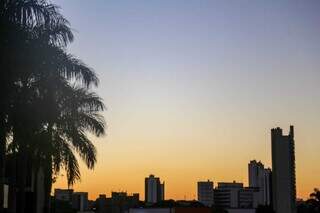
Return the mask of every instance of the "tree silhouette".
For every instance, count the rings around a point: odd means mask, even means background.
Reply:
[[[319,206],[320,204],[320,190],[317,188],[315,188],[313,193],[310,194],[311,199],[313,199]]]
[[[315,188],[313,192],[310,195],[310,199],[307,200],[307,204],[309,205],[309,210],[311,207],[312,211],[312,212],[319,213],[320,211],[320,192],[318,188]]]
[[[87,137],[86,132],[90,132],[97,136],[104,134],[104,122],[103,117],[99,115],[99,111],[103,110],[104,106],[100,98],[94,93],[90,92],[83,88],[73,87],[67,84],[63,91],[57,92],[56,102],[56,112],[59,116],[54,116],[54,119],[49,121],[47,125],[43,125],[34,136],[31,158],[40,163],[34,163],[35,171],[41,169],[45,169],[45,180],[46,204],[47,204],[45,212],[47,212],[49,207],[48,205],[52,184],[53,174],[58,174],[63,167],[66,171],[68,185],[72,185],[75,181],[80,179],[80,172],[78,162],[73,152],[77,152],[89,169],[93,169],[96,162],[96,150],[94,146]],[[45,100],[44,104],[48,103]]]
[[[98,136],[104,134],[104,120],[98,113],[105,108],[100,99],[96,94],[89,91],[90,87],[98,85],[98,79],[92,69],[70,54],[66,53],[65,48],[73,39],[73,35],[70,29],[68,21],[58,12],[57,7],[42,0],[1,0],[0,5],[0,22],[1,26],[0,37],[1,56],[0,61],[1,72],[0,77],[0,166],[1,170],[0,177],[0,209],[2,213],[3,201],[3,191],[5,160],[6,147],[8,143],[8,136],[12,134],[11,148],[16,155],[16,159],[18,163],[18,212],[24,212],[25,207],[26,163],[31,160],[33,167],[37,169],[41,168],[45,170],[46,180],[46,203],[49,203],[53,172],[59,172],[62,167],[66,169],[68,184],[72,184],[80,178],[80,172],[74,152],[78,152],[89,168],[93,168],[96,161],[96,152],[93,145],[86,135],[88,131]],[[46,206],[45,212],[49,211],[50,207]],[[71,82],[76,84],[72,87]]]
[[[44,1],[26,0],[0,0],[0,24],[1,28],[0,35],[0,65],[1,69],[0,78],[0,97],[1,101],[0,108],[0,169],[0,211],[3,212],[3,191],[5,162],[5,154],[7,137],[12,129],[8,122],[8,110],[11,105],[12,95],[16,88],[16,83],[18,83],[20,79],[24,77],[25,72],[31,68],[22,63],[24,57],[26,57],[24,61],[26,63],[28,54],[22,54],[27,52],[23,51],[29,44],[30,36],[33,28],[39,25],[46,25],[55,20],[60,20],[60,23],[63,22],[63,17],[57,13],[56,8],[52,5],[48,4]],[[66,41],[70,41],[73,39],[71,31],[65,28],[65,33],[61,32],[61,36],[53,37],[51,39],[52,43],[59,42],[63,39]]]

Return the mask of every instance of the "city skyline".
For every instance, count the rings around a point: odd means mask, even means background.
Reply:
[[[214,185],[214,182],[209,179],[197,182],[197,201],[205,207],[215,207],[227,209],[244,209],[252,212],[262,206],[273,208],[274,212],[285,213],[297,213],[296,185],[295,166],[295,155],[294,126],[290,125],[290,129],[288,135],[283,135],[283,130],[279,127],[271,129],[272,166],[273,170],[264,167],[264,165],[261,161],[251,160],[248,164],[248,186],[244,186],[242,182],[219,182]],[[145,195],[144,206],[160,205],[165,200],[165,182],[160,182],[160,177],[150,174],[145,180]],[[67,189],[63,190],[59,189],[55,189],[54,195],[56,199],[68,201],[77,208],[87,209],[88,197],[88,192],[73,192],[73,190]],[[127,200],[127,192],[112,192],[112,197],[108,199],[112,204],[112,200],[119,202],[126,201],[125,208],[129,208],[134,206],[138,209],[139,194],[133,194],[136,199],[133,203]],[[98,211],[104,211],[107,207],[107,199],[105,194],[100,194],[96,201],[99,204]],[[114,204],[116,208],[122,208]],[[72,198],[77,197],[75,201]],[[186,197],[183,201],[186,202]],[[56,192],[60,192],[58,195]]]
[[[241,179],[241,180],[234,177],[230,179],[224,179],[218,180],[211,176],[209,177],[205,177],[204,179],[208,178],[212,179],[215,183],[231,182],[235,181],[239,183],[243,183],[245,187],[246,186],[250,186],[250,175],[248,175],[248,171],[245,171],[247,177]],[[168,196],[166,196],[167,199],[184,200],[184,199],[191,200],[197,200],[197,193],[195,190],[194,192],[187,194],[187,193],[183,195],[183,198],[176,198]],[[113,189],[109,191],[102,191],[96,194],[97,193],[93,193],[93,195],[91,195],[89,194],[90,199],[96,198],[94,196],[99,197],[95,195],[104,194],[111,195],[113,191],[114,192],[117,191],[121,192],[121,191],[125,192],[130,191],[125,188],[120,188],[116,189]],[[141,196],[145,196],[144,190],[139,189],[135,191],[138,192]],[[248,161],[249,163],[253,162],[257,160],[259,164],[260,163],[261,164],[261,160],[258,160],[258,158],[253,158]],[[301,197],[298,196],[297,198],[302,198],[302,199],[310,197],[308,193],[305,197],[301,196]],[[271,163],[269,167],[269,165],[267,165],[267,168],[272,168]],[[269,142],[270,148],[271,150],[271,139]],[[118,184],[120,185],[126,185],[125,182],[123,183]],[[244,166],[246,169],[248,165],[244,165]],[[164,176],[160,175],[158,175],[162,178]],[[197,182],[201,180],[202,179],[198,179]],[[261,165],[263,166],[265,165],[263,164]],[[169,191],[171,191],[170,189],[169,187]],[[286,132],[286,130],[283,131]],[[152,176],[154,175],[149,175]]]
[[[87,171],[81,164],[82,182],[76,183],[74,188],[81,191],[89,191],[91,196],[97,197],[98,193],[121,189],[139,192],[143,197],[143,178],[149,174],[154,173],[166,180],[166,197],[177,199],[196,198],[195,182],[210,177],[214,182],[231,181],[237,176],[237,181],[247,183],[246,164],[252,159],[260,159],[266,166],[271,167],[271,155],[269,130],[276,126],[285,127],[291,124],[296,126],[297,197],[307,198],[314,187],[319,187],[320,168],[313,168],[312,163],[317,160],[317,151],[320,147],[315,133],[319,131],[320,122],[318,111],[320,107],[318,91],[320,75],[318,71],[319,63],[319,2],[311,0],[308,4],[283,2],[279,3],[241,1],[229,4],[222,1],[198,3],[194,0],[187,3],[163,1],[133,3],[128,1],[120,3],[113,1],[97,1],[93,4],[85,1],[69,1],[55,0],[75,31],[76,39],[71,46],[71,52],[82,59],[96,70],[100,78],[99,94],[103,97],[107,110],[104,114],[108,123],[107,136],[100,139],[94,139],[98,152],[98,163],[93,171]],[[65,177],[60,177],[54,187],[66,187]]]

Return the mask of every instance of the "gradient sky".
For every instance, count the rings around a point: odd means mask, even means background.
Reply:
[[[61,6],[61,11],[71,23],[76,38],[69,51],[80,58],[97,72],[100,78],[100,85],[97,91],[103,98],[108,109],[104,114],[108,124],[107,136],[98,139],[93,138],[98,150],[98,163],[94,171],[89,171],[82,166],[82,181],[74,186],[75,190],[89,192],[90,198],[95,199],[98,194],[121,190],[131,193],[138,192],[144,198],[144,177],[154,174],[166,182],[166,198],[181,199],[196,199],[196,181],[210,179],[216,183],[220,181],[240,181],[247,184],[247,164],[252,159],[260,160],[269,167],[271,162],[270,128],[281,126],[287,135],[290,123],[295,125],[296,146],[297,196],[306,198],[314,187],[320,187],[319,151],[320,147],[320,59],[320,1],[315,0],[303,1],[295,1],[207,0],[135,0],[118,1],[94,0],[55,0],[51,2]],[[61,176],[53,187],[67,188],[65,177]]]

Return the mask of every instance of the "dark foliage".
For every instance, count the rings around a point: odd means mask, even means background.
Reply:
[[[105,126],[103,117],[98,113],[105,109],[102,101],[98,95],[91,91],[91,86],[98,86],[98,79],[94,71],[74,56],[66,52],[66,47],[74,38],[68,22],[59,12],[58,7],[45,0],[0,0],[0,7],[0,105],[0,212],[2,212],[3,194],[3,184],[5,180],[5,156],[7,152],[13,155],[17,166],[13,185],[18,196],[17,212],[24,212],[26,203],[25,190],[28,173],[27,163],[31,163],[34,174],[43,168],[45,175],[45,198],[47,205],[43,211],[49,212],[50,195],[53,178],[62,168],[66,171],[68,184],[71,185],[81,178],[78,162],[74,153],[78,153],[89,169],[93,169],[96,162],[96,149],[87,136],[88,131],[97,136],[103,135]]]
[[[302,201],[298,203],[297,208],[297,213],[320,213],[320,193],[319,189],[315,188],[314,190],[315,191],[310,194],[310,198],[306,201]]]

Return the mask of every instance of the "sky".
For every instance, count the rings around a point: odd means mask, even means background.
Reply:
[[[100,79],[100,86],[94,89],[103,99],[107,109],[103,114],[108,124],[106,137],[92,139],[98,150],[98,162],[93,172],[81,164],[82,179],[72,187],[77,191],[88,191],[90,199],[94,199],[100,194],[110,195],[111,191],[140,192],[140,198],[144,200],[144,178],[151,174],[158,176],[165,182],[166,199],[196,199],[196,181],[210,179],[215,183],[223,181],[238,181],[248,185],[248,164],[251,159],[261,160],[267,167],[271,166],[271,142],[270,129],[279,126],[287,135],[290,125],[295,125],[297,196],[306,199],[314,187],[320,187],[320,167],[316,164],[319,160],[320,102],[320,1],[314,0],[305,1],[197,0],[113,0],[51,0],[61,7],[61,12],[70,21],[76,40],[69,46],[68,51],[78,57],[95,70]],[[66,188],[68,183],[62,174],[53,187]]]

